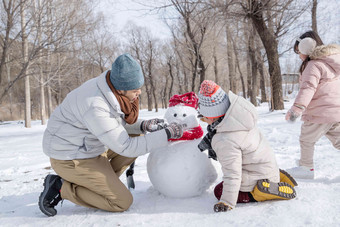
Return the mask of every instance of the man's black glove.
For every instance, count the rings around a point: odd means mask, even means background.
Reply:
[[[156,118],[155,119],[145,120],[141,123],[141,130],[144,132],[152,132],[160,130],[166,127],[167,125],[164,121],[164,119],[160,119]]]

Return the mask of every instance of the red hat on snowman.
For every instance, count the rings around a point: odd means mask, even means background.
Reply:
[[[178,105],[182,106],[186,106],[194,108],[197,110],[198,106],[198,99],[197,95],[193,92],[189,92],[182,95],[175,95],[170,98],[169,103],[169,107],[173,107]],[[189,140],[192,140],[197,139],[202,137],[204,133],[202,128],[200,125],[196,127],[189,130],[184,131],[182,137],[178,139],[170,139],[169,141]]]
[[[170,98],[169,103],[169,107],[172,107],[178,105],[182,105],[192,107],[196,109],[198,108],[198,99],[197,95],[193,92],[189,92],[182,95],[175,95]]]

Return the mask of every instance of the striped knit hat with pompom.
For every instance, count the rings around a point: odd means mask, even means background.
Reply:
[[[227,111],[230,105],[230,102],[228,96],[223,90],[223,89],[214,82],[209,80],[204,80],[200,86],[200,90],[198,95],[199,101],[199,111],[204,117],[211,118],[215,118],[223,116]]]

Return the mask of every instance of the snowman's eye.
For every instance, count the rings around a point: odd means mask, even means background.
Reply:
[[[174,117],[177,117],[177,114],[175,112]]]
[[[183,117],[186,117],[188,115],[184,114],[183,113]]]

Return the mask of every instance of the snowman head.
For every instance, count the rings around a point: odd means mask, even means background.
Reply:
[[[197,117],[197,111],[195,108],[186,106],[184,105],[175,105],[177,106],[169,107],[167,110],[164,117],[168,123],[176,122],[182,125],[185,124],[187,129],[188,128],[193,128],[199,126],[199,123]]]
[[[197,104],[198,99],[195,93],[194,92],[190,92],[182,95],[174,95],[169,101],[169,107],[166,112],[164,117],[168,123],[170,123],[175,122],[183,125],[184,123],[186,126],[186,128],[193,128],[199,126],[199,123],[197,117]]]

